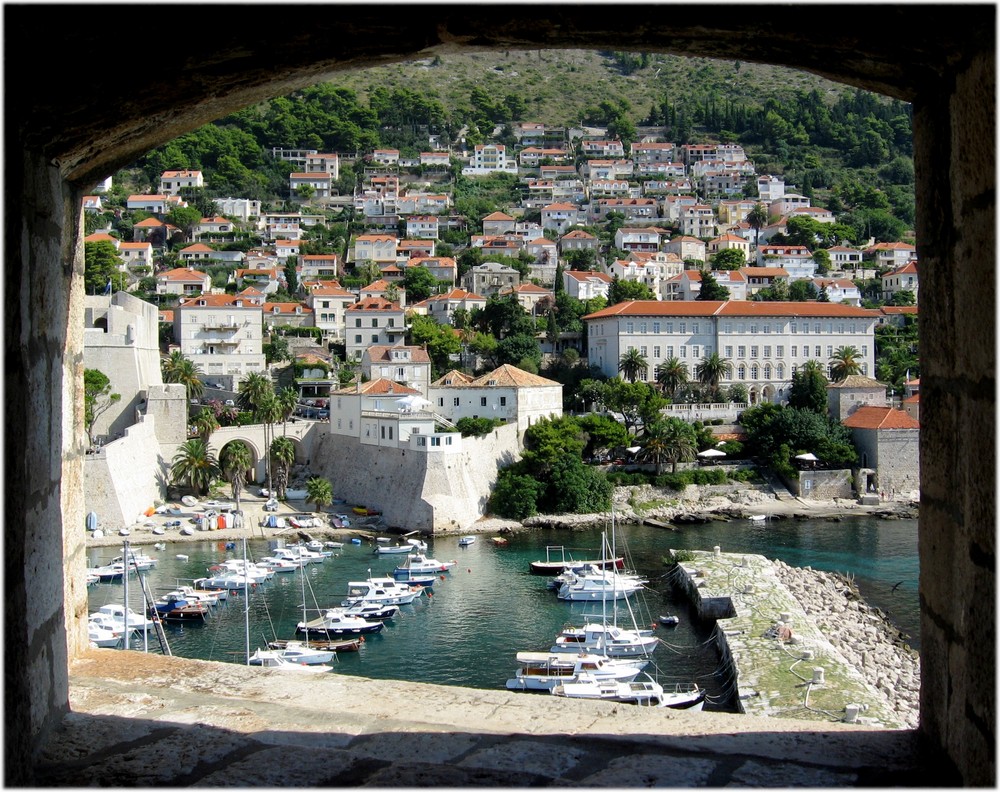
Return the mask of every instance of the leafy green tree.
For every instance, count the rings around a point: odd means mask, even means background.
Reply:
[[[492,419],[483,417],[475,418],[466,416],[455,422],[456,427],[463,437],[473,436],[474,437],[482,437],[490,433],[498,426],[502,425],[506,422],[501,419]]]
[[[656,381],[666,396],[672,397],[680,386],[687,382],[689,377],[687,365],[675,356],[667,359],[656,367],[655,374]]]
[[[179,206],[170,210],[166,216],[166,220],[169,224],[181,229],[184,235],[185,239],[191,239],[195,228],[197,228],[202,219],[201,213],[195,208],[191,206],[184,207]]]
[[[535,331],[534,321],[525,311],[514,294],[504,296],[496,295],[490,296],[487,300],[486,306],[473,313],[473,323],[478,330],[491,334],[499,340],[511,335],[517,335],[521,334],[534,335]]]
[[[640,426],[658,419],[660,410],[670,403],[653,386],[645,382],[629,383],[619,377],[607,380],[604,401],[605,408],[615,413],[620,413],[626,429],[632,434]]]
[[[702,301],[719,300],[724,301],[729,299],[730,295],[729,289],[718,282],[712,273],[706,270],[701,270],[701,284],[697,300]]]
[[[431,360],[435,377],[442,374],[451,368],[452,357],[459,354],[462,349],[461,337],[457,331],[449,325],[441,324],[431,317],[419,315],[413,315],[409,330],[409,344],[416,346],[426,346],[427,352]]]
[[[519,473],[515,466],[500,471],[496,484],[490,497],[490,510],[501,517],[518,520],[523,520],[538,513],[537,501],[545,485],[530,475]]]
[[[604,381],[588,378],[582,380],[579,384],[576,392],[583,404],[584,411],[589,410],[588,405],[594,406],[603,402],[607,389]]]
[[[200,398],[204,391],[203,372],[193,361],[178,350],[174,350],[167,358],[161,358],[161,373],[164,384],[181,384],[185,385],[186,395],[189,400]]]
[[[745,404],[749,403],[749,393],[747,387],[741,383],[735,383],[730,386],[728,394],[729,400],[730,402],[735,403]]]
[[[736,248],[728,248],[719,251],[711,256],[710,261],[714,270],[738,270],[746,265],[746,255],[743,250]]]
[[[653,300],[657,297],[648,285],[635,281],[623,280],[615,276],[610,284],[607,305],[613,305],[632,300]]]
[[[119,257],[113,243],[107,241],[85,243],[85,256],[84,287],[87,294],[101,294],[107,291],[121,291],[127,287],[127,276],[122,270],[123,262]]]
[[[299,393],[295,387],[287,386],[277,393],[277,399],[281,413],[281,419],[283,423],[283,432],[287,432],[287,422],[294,412],[298,405]]]
[[[544,493],[538,500],[538,506],[546,513],[560,514],[567,513],[573,514],[602,512],[610,508],[613,486],[604,474],[595,468],[586,466],[578,456],[564,455],[554,461],[550,468]]]
[[[173,458],[170,474],[172,483],[186,483],[197,494],[206,494],[214,480],[223,474],[216,459],[203,441],[197,438],[192,438],[182,444]]]
[[[577,423],[583,432],[586,439],[586,444],[582,453],[586,457],[591,457],[614,448],[629,446],[631,438],[622,424],[615,420],[606,416],[594,413],[589,413],[576,418]]]
[[[648,362],[638,349],[633,347],[629,349],[619,358],[618,369],[626,380],[633,383],[641,377],[645,381]]]
[[[236,504],[237,512],[241,511],[241,495],[252,465],[252,456],[249,447],[242,440],[236,440],[226,444],[222,451],[220,457],[220,465],[223,475],[228,478],[231,484],[231,492]]]
[[[804,409],[824,415],[828,412],[827,378],[824,373],[822,365],[818,360],[808,360],[793,375],[789,393],[789,406],[799,409]]]
[[[408,266],[404,272],[403,284],[407,294],[408,302],[413,303],[427,299],[436,291],[438,282],[430,270],[423,266]]]
[[[290,347],[288,341],[284,336],[277,333],[271,333],[270,340],[262,345],[262,350],[265,355],[265,359],[268,365],[277,362],[286,361],[291,359]]]
[[[836,349],[832,357],[831,376],[835,382],[841,382],[848,376],[859,374],[861,371],[860,351],[853,345],[841,346]]]
[[[316,504],[316,510],[320,511],[331,503],[333,499],[331,483],[326,479],[314,476],[308,479],[306,483],[307,496],[306,497],[307,501]]]
[[[93,432],[95,423],[100,416],[121,400],[121,394],[114,393],[109,378],[100,370],[86,368],[84,372],[84,421],[90,446],[93,447],[95,443]]]
[[[800,279],[792,282],[788,287],[788,300],[798,302],[816,300],[819,296],[815,285],[811,280]]]
[[[891,305],[896,306],[912,306],[916,304],[916,297],[913,291],[907,290],[902,290],[893,294],[891,301]]]
[[[703,358],[701,362],[696,365],[695,372],[697,379],[702,385],[707,387],[710,393],[714,396],[718,393],[720,383],[722,379],[731,376],[733,367],[731,362],[723,357],[717,352],[713,352]]]
[[[515,334],[507,337],[498,342],[496,354],[499,365],[510,364],[526,370],[530,370],[529,366],[535,370],[531,373],[537,373],[541,360],[542,354],[537,338],[532,334]]]

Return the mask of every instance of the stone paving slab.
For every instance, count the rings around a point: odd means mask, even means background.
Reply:
[[[84,653],[70,667],[71,712],[45,746],[36,766],[40,786],[373,786],[377,787],[678,786],[769,786],[769,768],[781,764],[783,785],[832,786],[905,785],[913,778],[933,778],[921,765],[914,732],[723,713],[694,713],[520,693],[335,676],[327,694],[316,695],[317,680],[286,676],[276,671],[165,656],[99,648]]]

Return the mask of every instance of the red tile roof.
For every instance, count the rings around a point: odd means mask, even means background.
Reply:
[[[848,428],[869,429],[918,429],[920,423],[903,411],[888,407],[861,406],[852,415],[842,421],[842,425]]]

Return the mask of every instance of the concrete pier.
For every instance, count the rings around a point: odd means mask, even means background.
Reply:
[[[773,562],[762,556],[726,554],[716,548],[711,551],[670,551],[679,561],[672,581],[687,593],[702,618],[717,619],[716,638],[721,655],[728,666],[738,690],[738,706],[743,713],[809,721],[859,723],[885,728],[902,728],[906,725],[884,694],[869,683],[865,677],[826,636],[788,588],[778,579]]]

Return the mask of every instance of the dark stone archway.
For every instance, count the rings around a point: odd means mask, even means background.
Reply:
[[[5,443],[6,783],[31,784],[31,757],[68,708],[68,660],[82,647],[76,620],[86,612],[86,595],[72,573],[84,563],[76,528],[82,525],[82,194],[147,150],[238,108],[318,82],[337,71],[463,48],[483,50],[561,48],[622,49],[763,62],[795,67],[913,103],[922,326],[921,547],[922,655],[921,735],[943,763],[953,766],[966,786],[995,784],[995,478],[995,291],[995,9],[987,5],[668,5],[329,6],[5,6],[6,69]],[[25,43],[37,42],[49,78],[32,69]]]

